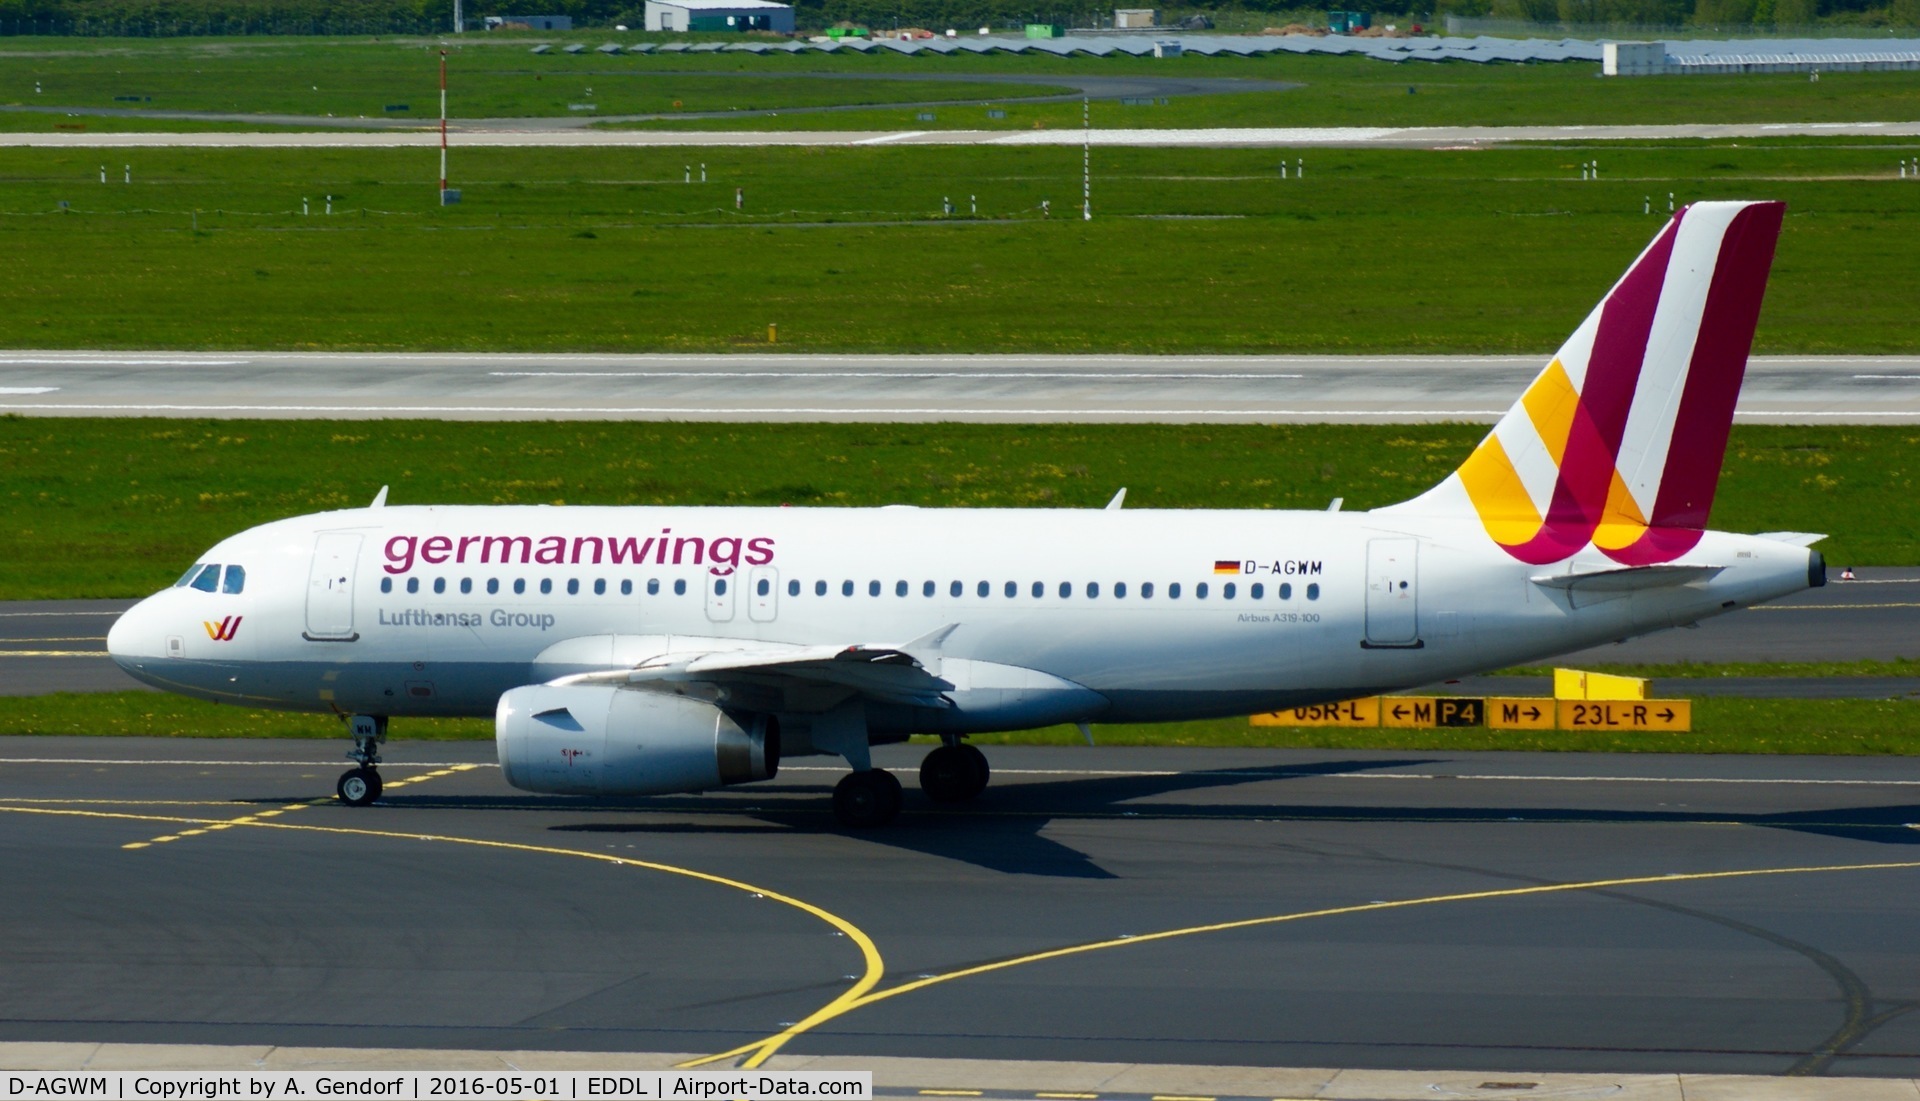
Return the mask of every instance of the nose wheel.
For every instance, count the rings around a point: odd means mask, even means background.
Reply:
[[[350,806],[367,806],[378,799],[382,790],[382,781],[377,771],[369,767],[357,767],[342,774],[336,785],[336,793],[341,802]]]
[[[345,805],[358,807],[370,805],[379,798],[382,791],[382,782],[376,767],[379,762],[378,747],[385,740],[387,721],[385,716],[352,715],[347,717],[349,732],[354,741],[354,749],[347,754],[348,758],[356,762],[356,766],[341,775],[336,786],[337,797]]]

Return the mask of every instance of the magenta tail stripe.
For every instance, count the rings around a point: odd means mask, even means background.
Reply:
[[[1784,203],[1755,204],[1740,211],[1731,222],[1721,244],[1657,496],[1649,522],[1654,525],[1705,528],[1719,478],[1734,409],[1750,353],[1784,211]]]

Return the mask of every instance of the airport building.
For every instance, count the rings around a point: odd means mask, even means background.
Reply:
[[[760,30],[791,34],[795,28],[794,10],[791,5],[763,0],[647,0],[645,7],[645,28],[649,31],[679,32],[698,31],[737,31]]]

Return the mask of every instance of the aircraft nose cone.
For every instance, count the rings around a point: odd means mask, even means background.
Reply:
[[[109,629],[106,641],[107,651],[116,664],[132,672],[132,663],[158,656],[160,649],[160,640],[153,634],[147,601],[142,601],[126,611],[116,619]]]

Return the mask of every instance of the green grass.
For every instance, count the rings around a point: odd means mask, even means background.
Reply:
[[[748,504],[1099,507],[1122,485],[1132,508],[1321,508],[1336,495],[1358,510],[1409,498],[1449,474],[1486,430],[1469,425],[1091,426],[906,425],[228,421],[0,418],[0,502],[11,521],[0,529],[0,599],[136,596],[162,588],[217,539],[271,519],[366,503],[382,483],[391,483],[394,503]],[[1712,519],[1722,529],[1830,531],[1829,558],[1859,564],[1909,563],[1920,541],[1920,512],[1910,506],[1920,465],[1920,431],[1910,427],[1736,427]]]
[[[1761,700],[1707,698],[1694,701],[1695,732],[1643,734],[1474,730],[1293,729],[1250,726],[1244,719],[1168,724],[1095,726],[1096,741],[1103,745],[1146,745],[1455,751],[1486,750],[1594,752],[1751,753],[1847,755],[1908,755],[1920,752],[1920,705],[1904,702],[1857,700]],[[0,715],[0,735],[117,735],[177,737],[344,738],[342,724],[333,716],[253,711],[156,693],[128,692],[101,694],[62,694],[11,699]],[[487,719],[405,719],[392,722],[392,737],[400,741],[491,739],[493,724]],[[1028,732],[977,736],[971,740],[983,745],[1081,744],[1081,734],[1070,726]]]
[[[1097,126],[1427,125],[1904,120],[1920,118],[1920,72],[1825,73],[1817,85],[1796,74],[1598,80],[1595,63],[1517,65],[1389,64],[1358,57],[1276,55],[1251,58],[1059,58],[1048,56],[902,56],[889,52],[758,56],[720,53],[632,56],[528,54],[532,41],[597,45],[659,37],[583,31],[574,35],[448,38],[452,112],[456,118],[570,116],[569,104],[592,101],[602,115],[664,111],[721,111],[964,98],[995,101],[1058,89],[998,86],[943,93],[934,85],[816,77],[930,76],[959,84],[976,75],[1234,77],[1299,83],[1294,91],[1177,97],[1165,106],[1096,105]],[[386,118],[386,105],[409,103],[413,117],[430,115],[437,96],[439,39],[253,39],[9,40],[15,55],[0,73],[0,103]],[[989,120],[981,110],[942,110],[931,124],[899,110],[660,124],[789,128],[1019,128],[1079,125],[1079,106],[1011,106],[1005,120]],[[152,96],[132,105],[114,99],[126,95]]]
[[[57,149],[0,149],[0,346],[14,347],[701,351],[764,347],[768,323],[778,323],[783,349],[799,351],[1310,352],[1551,352],[1659,226],[1666,198],[1784,197],[1791,207],[1758,336],[1759,352],[1912,352],[1914,288],[1920,284],[1920,186],[1896,178],[1901,149],[1874,143],[1806,143],[1508,148],[1488,151],[1108,149],[1093,153],[1093,222],[1071,217],[1081,189],[1079,148],[872,148],[455,150],[451,176],[466,200],[439,208],[433,150],[128,150],[105,159],[133,166],[133,184],[98,183],[101,152]],[[978,198],[979,218],[941,218],[940,200]],[[1307,179],[1277,180],[1277,157],[1305,157]],[[1582,183],[1579,163],[1598,156],[1607,179]],[[706,163],[709,183],[683,184],[685,164]]]

